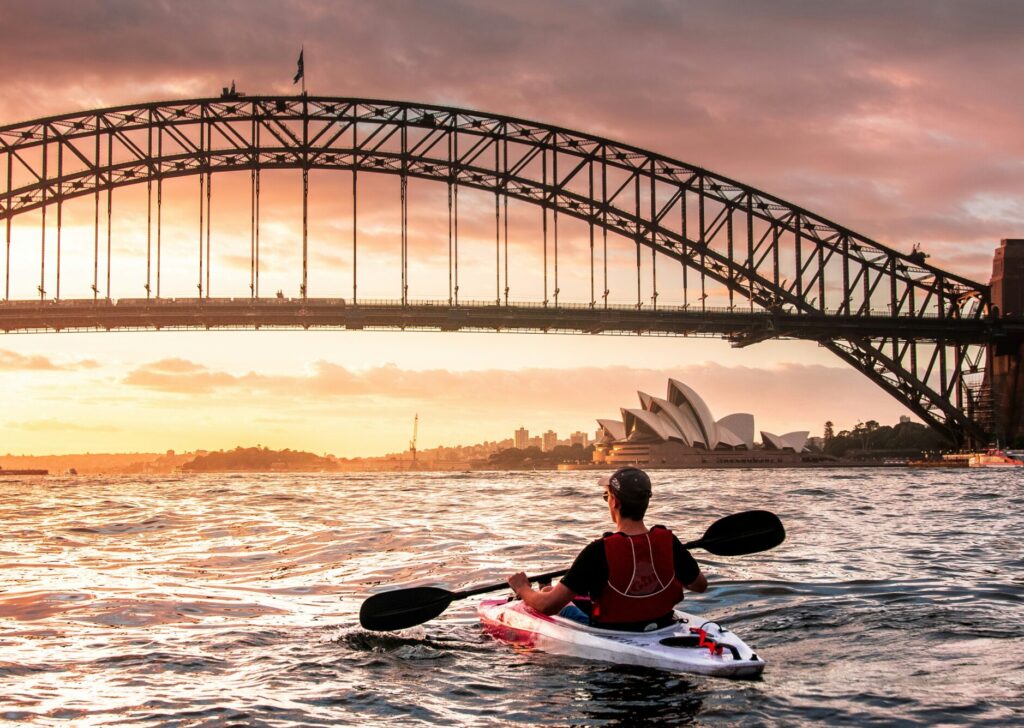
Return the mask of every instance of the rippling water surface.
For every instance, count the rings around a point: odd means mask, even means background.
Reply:
[[[786,524],[790,538],[774,552],[724,559],[697,552],[713,588],[687,601],[687,608],[727,624],[769,662],[763,680],[744,682],[676,675],[514,650],[483,635],[475,619],[475,600],[456,602],[441,618],[399,634],[366,633],[355,616],[365,595],[398,585],[433,584],[456,588],[498,581],[511,570],[544,571],[567,566],[579,548],[609,526],[592,473],[537,473],[250,475],[0,480],[0,721],[92,725],[543,724],[563,725],[710,724],[864,724],[1011,723],[1024,721],[1024,482],[1021,472],[891,470],[655,471],[655,500],[648,521],[672,526],[683,539],[698,537],[716,517],[748,508],[774,509]]]

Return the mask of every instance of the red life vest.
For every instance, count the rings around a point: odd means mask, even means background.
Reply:
[[[622,624],[657,620],[671,613],[674,607],[683,597],[683,586],[675,576],[672,532],[661,526],[655,526],[646,534],[630,536],[620,533],[608,535],[603,540],[609,571],[608,581],[594,605],[593,620],[596,624]]]

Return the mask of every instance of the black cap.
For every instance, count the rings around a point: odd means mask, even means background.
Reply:
[[[610,476],[605,476],[599,479],[599,485],[605,487],[619,499],[632,502],[645,500],[649,499],[652,491],[650,477],[643,471],[634,467],[626,467],[618,470]]]

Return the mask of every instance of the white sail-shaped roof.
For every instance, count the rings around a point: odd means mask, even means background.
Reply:
[[[719,423],[717,426],[719,441],[718,445],[720,449],[724,446],[730,449],[743,447],[746,445],[741,438],[726,427]]]
[[[612,441],[621,440],[626,437],[626,433],[625,424],[620,421],[609,419],[600,419],[596,421],[603,432],[602,441]]]
[[[675,379],[669,379],[667,400],[681,409],[689,409],[699,424],[705,444],[709,450],[713,449],[718,445],[717,429],[716,424],[707,405],[694,390]]]
[[[786,442],[787,446],[792,448],[797,453],[803,452],[806,448],[806,443],[809,435],[809,431],[795,431],[782,435],[782,439]]]
[[[649,410],[660,420],[665,430],[668,434],[668,438],[687,445],[687,439],[684,434],[675,423],[673,419],[663,410],[657,412]]]
[[[650,410],[650,404],[653,398],[652,396],[643,392],[639,391],[637,392],[642,409],[646,410]]]
[[[772,433],[761,431],[761,436],[763,445],[766,450],[784,450],[786,446],[781,437]]]
[[[667,429],[662,421],[654,413],[640,409],[626,409],[621,409],[626,431],[626,439],[630,441],[667,441],[672,433]]]
[[[754,415],[746,413],[735,413],[722,418],[716,423],[719,429],[719,435],[721,439],[721,428],[725,428],[738,437],[742,443],[748,450],[752,450],[753,446],[755,429]]]
[[[661,398],[652,397],[650,410],[662,413],[671,419],[684,438],[684,445],[706,447],[704,436],[697,420],[692,411],[688,408],[684,410]]]
[[[763,431],[761,433],[763,443],[766,449],[783,450],[790,450],[799,453],[804,451],[809,431],[801,431],[791,432],[781,436]]]

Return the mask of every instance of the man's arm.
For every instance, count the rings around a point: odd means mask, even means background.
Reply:
[[[693,556],[686,550],[678,539],[673,534],[673,547],[676,575],[687,590],[700,593],[706,592],[708,585],[707,580]]]
[[[533,589],[525,573],[520,571],[506,580],[517,596],[523,600],[528,606],[537,611],[547,615],[555,614],[568,604],[575,595],[570,589],[560,582],[548,589],[538,591]]]
[[[700,572],[695,580],[691,583],[685,585],[685,588],[690,591],[701,593],[705,592],[707,589],[708,583],[704,574]]]

